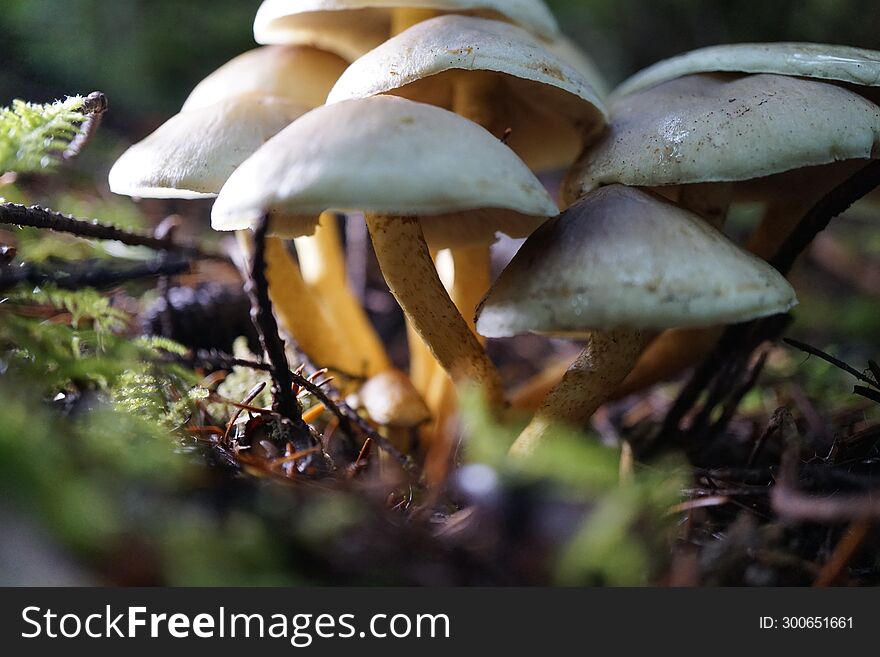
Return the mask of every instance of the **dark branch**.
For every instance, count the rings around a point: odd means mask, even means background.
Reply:
[[[82,238],[117,241],[130,246],[141,246],[160,251],[174,252],[195,258],[224,259],[223,257],[207,253],[195,246],[177,244],[168,238],[159,238],[122,229],[93,220],[89,221],[77,219],[71,216],[36,206],[30,207],[8,203],[0,204],[0,224],[5,224],[49,230],[73,235]]]
[[[270,367],[269,371],[273,382],[274,409],[292,422],[299,429],[305,428],[305,424],[302,418],[302,411],[293,389],[294,381],[286,355],[284,342],[280,336],[278,325],[273,313],[265,267],[266,241],[269,224],[269,216],[264,216],[255,229],[253,239],[253,250],[249,278],[246,284],[246,291],[251,300],[251,317],[257,329],[264,356]]]
[[[0,291],[5,291],[22,284],[33,286],[51,284],[63,289],[74,290],[89,287],[99,289],[107,289],[138,280],[182,274],[190,270],[190,262],[183,260],[160,257],[153,260],[133,266],[123,267],[107,265],[90,261],[76,267],[58,267],[46,268],[28,264],[0,268]]]

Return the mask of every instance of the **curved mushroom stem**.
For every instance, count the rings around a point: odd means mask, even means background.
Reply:
[[[336,216],[331,213],[324,213],[314,235],[297,238],[295,242],[302,276],[314,295],[320,299],[330,319],[346,339],[346,348],[352,350],[360,363],[352,372],[368,377],[390,368],[391,364],[383,345],[363,308],[353,293],[347,280],[346,267]]]
[[[369,214],[366,218],[379,263],[389,287],[415,330],[429,347],[435,358],[456,382],[470,380],[483,387],[493,407],[501,407],[504,402],[503,387],[498,372],[456,308],[439,278],[427,247],[419,220],[413,217],[397,218]]]
[[[517,439],[510,451],[513,456],[524,457],[534,453],[549,436],[554,425],[561,423],[576,426],[584,425],[606,401],[632,369],[649,338],[642,332],[630,330],[617,330],[608,332],[596,332],[591,335],[584,349],[556,387],[551,391],[530,423]]]
[[[266,274],[269,284],[269,293],[276,312],[281,322],[303,351],[319,365],[347,372],[357,364],[351,359],[351,351],[343,348],[342,340],[334,326],[324,315],[324,310],[315,300],[304,280],[297,264],[292,258],[282,240],[269,237],[266,241]],[[246,249],[250,250],[250,235],[240,231],[239,240]]]
[[[481,345],[485,346],[486,340],[477,334],[474,320],[477,307],[491,284],[491,248],[487,245],[482,246],[453,248],[449,251],[451,280],[444,283],[454,304]],[[456,412],[457,402],[457,392],[447,373],[440,368],[435,368],[426,397],[426,401],[435,419],[432,434],[435,438],[443,436],[450,425],[450,418]],[[442,262],[438,259],[437,267],[443,281]]]
[[[808,210],[813,206],[818,199],[816,195],[806,194],[798,200],[775,201],[768,203],[761,221],[758,227],[750,237],[747,247],[750,251],[763,259],[768,260],[773,256]]]

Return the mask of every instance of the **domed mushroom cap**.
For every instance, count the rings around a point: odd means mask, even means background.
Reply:
[[[129,148],[114,165],[109,174],[110,189],[115,193],[134,197],[195,199],[216,196],[232,172],[271,137],[304,113],[306,109],[283,99],[246,95],[219,102],[208,107],[183,112],[173,117],[145,139]]]
[[[327,103],[388,93],[453,109],[454,88],[462,72],[490,72],[495,79],[488,83],[497,85],[491,95],[496,125],[488,126],[495,134],[512,129],[506,143],[535,169],[570,165],[582,149],[586,133],[596,130],[605,124],[607,113],[600,96],[571,63],[549,50],[546,45],[521,28],[497,21],[450,14],[421,22],[389,40],[352,64],[330,92]]]
[[[574,200],[603,184],[618,182],[636,187],[749,180],[796,169],[852,159],[868,159],[876,156],[880,147],[880,107],[846,89],[822,82],[775,75],[753,75],[735,78],[717,75],[695,75],[680,78],[619,98],[613,106],[611,127],[595,145],[586,151],[570,173],[565,188],[565,198]]]
[[[844,46],[808,43],[746,43],[703,48],[656,63],[626,80],[615,92],[616,96],[626,95],[677,78],[697,73],[732,72],[756,74],[767,73],[838,81],[861,87],[880,87],[880,52]]]
[[[364,408],[372,420],[382,426],[402,428],[414,428],[431,419],[431,413],[426,404],[406,374],[394,368],[383,372],[369,379],[360,390],[359,395]]]
[[[538,230],[527,242],[495,284],[478,312],[477,332],[488,337],[505,337],[529,332],[566,335],[619,328],[655,330],[741,322],[761,316],[785,312],[796,304],[796,295],[787,281],[767,263],[744,251],[692,213],[647,192],[618,185],[601,188]]]
[[[533,217],[555,216],[559,211],[542,185],[515,154],[477,125],[443,109],[389,96],[341,102],[313,110],[283,130],[236,171],[225,185],[212,211],[213,227],[219,230],[239,230],[250,226],[267,212],[274,215],[273,231],[286,236],[309,234],[321,212],[355,210],[397,216],[444,216],[436,221],[477,223],[485,220],[488,231],[499,229],[486,218],[513,213]]]
[[[548,39],[557,36],[559,29],[554,17],[542,0],[264,0],[255,18],[254,33],[258,43],[294,43],[314,46],[335,52],[352,61],[390,37],[392,12],[396,9],[428,9],[443,12],[465,13],[510,21]]]
[[[233,59],[208,76],[196,86],[182,107],[184,111],[208,106],[231,97],[250,93],[279,97],[308,108],[323,105],[331,88],[345,70],[347,63],[335,54],[308,47],[290,46],[266,46],[249,51]]]

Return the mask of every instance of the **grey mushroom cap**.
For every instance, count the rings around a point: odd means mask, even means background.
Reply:
[[[490,236],[502,229],[493,216],[516,214],[532,218],[531,226],[559,211],[542,184],[518,157],[483,128],[446,110],[389,95],[341,102],[313,110],[283,130],[243,164],[228,180],[213,208],[212,220],[215,230],[247,229],[266,213],[272,214],[274,232],[289,238],[312,233],[319,216],[323,211],[361,211],[396,216],[433,217],[453,232],[457,226],[481,223]],[[433,226],[434,231],[443,231],[443,225]]]
[[[880,87],[880,51],[869,50],[845,46],[809,43],[745,43],[713,46],[692,51],[657,63],[636,74],[621,84],[615,92],[615,96],[623,96],[677,78],[698,73],[728,72],[754,74],[767,73],[837,81],[860,87]]]
[[[762,316],[786,312],[798,303],[794,291],[784,277],[763,261],[741,249],[697,216],[654,194],[615,184],[594,192],[532,235],[493,287],[477,312],[477,332],[487,337],[507,337],[527,333],[577,337],[595,330],[634,329],[658,330],[742,322]]]
[[[701,74],[679,78],[617,99],[612,109],[611,127],[602,138],[585,152],[569,174],[563,194],[568,201],[576,199],[604,184],[617,183],[646,187],[711,182],[729,182],[750,180],[788,171],[848,160],[875,158],[880,150],[880,107],[854,92],[829,83],[777,75],[752,75],[741,77]]]
[[[234,170],[267,141],[308,109],[283,99],[249,94],[224,100],[209,106],[181,112],[173,117],[142,141],[133,145],[116,161],[109,174],[110,188],[114,193],[141,198],[170,198],[189,199],[215,197]]]
[[[454,90],[462,75],[480,75],[498,85],[492,94],[493,125],[485,125],[498,136],[506,129],[511,129],[505,142],[535,170],[569,167],[586,142],[605,126],[607,113],[603,100],[575,63],[522,28],[499,21],[459,15],[445,15],[418,23],[387,41],[352,64],[341,77],[328,96],[328,103],[383,94],[392,94],[453,109]]]

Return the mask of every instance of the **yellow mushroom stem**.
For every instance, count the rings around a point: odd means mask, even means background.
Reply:
[[[391,36],[395,36],[417,24],[435,17],[441,14],[436,9],[418,8],[397,7],[392,10],[391,15]]]
[[[318,365],[347,372],[356,365],[350,350],[344,349],[341,337],[325,315],[323,307],[317,302],[302,277],[300,270],[282,240],[270,237],[266,243],[266,273],[269,284],[269,292],[277,317],[304,352]],[[250,242],[249,234],[244,242]]]
[[[377,257],[386,281],[413,328],[424,341],[437,361],[456,382],[473,381],[484,390],[492,406],[499,408],[504,405],[503,386],[497,370],[455,306],[439,278],[425,241],[420,221],[413,217],[390,217],[378,215],[367,215],[367,220]]]
[[[430,350],[407,319],[406,325],[410,364],[410,377],[415,388],[423,398],[427,398],[435,370],[439,368]]]
[[[510,450],[511,456],[526,457],[536,452],[552,433],[553,427],[561,424],[579,427],[585,425],[595,412],[603,405],[632,369],[649,338],[641,331],[623,329],[591,334],[584,349],[559,382],[550,392],[528,426],[520,435]]]
[[[440,255],[448,255],[449,262],[443,262],[442,258],[437,259],[437,268],[454,304],[481,345],[485,346],[486,340],[476,333],[475,320],[476,309],[491,285],[491,250],[488,245],[471,247],[458,247]],[[446,436],[451,425],[452,416],[456,413],[458,398],[454,383],[443,369],[438,367],[434,371],[426,397],[426,401],[434,417],[431,439],[441,439]],[[444,264],[449,270],[444,278]]]
[[[818,199],[815,195],[805,194],[799,201],[795,199],[775,201],[768,203],[761,221],[749,240],[747,247],[751,252],[766,260],[772,258],[807,212]]]
[[[368,377],[390,368],[391,364],[381,340],[351,288],[348,281],[344,254],[336,216],[331,213],[324,213],[314,235],[297,238],[295,243],[303,278],[315,297],[319,299],[332,323],[345,340],[345,348],[352,351],[358,364],[352,373]]]
[[[678,199],[679,205],[695,213],[711,225],[720,230],[724,227],[733,197],[733,183],[703,183],[697,184],[685,185],[681,187]]]

